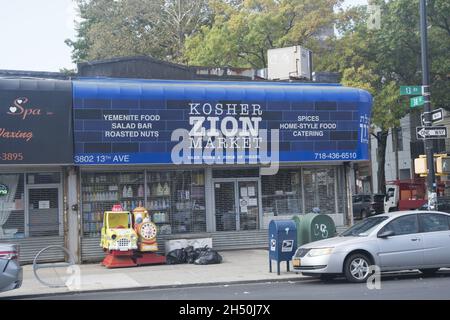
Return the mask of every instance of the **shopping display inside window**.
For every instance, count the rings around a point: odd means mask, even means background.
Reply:
[[[82,204],[84,236],[91,237],[99,236],[103,219],[103,212],[109,210],[113,204],[121,204],[124,210],[130,211],[145,205],[151,215],[153,223],[155,223],[159,234],[166,234],[192,232],[206,232],[205,190],[204,171],[200,170],[186,171],[172,170],[170,171],[147,171],[145,177],[144,172],[118,173],[113,172],[97,173],[82,173]]]
[[[276,175],[270,176],[262,176],[262,198],[264,215],[269,216],[287,215],[298,214],[302,212],[301,199],[301,179],[300,170],[281,169]]]
[[[111,172],[107,173],[86,173],[82,175],[82,203],[84,236],[99,236],[103,218],[103,212],[110,209],[115,204],[120,203],[124,210],[132,210],[137,207],[144,205],[145,200],[144,173],[118,173]]]
[[[204,174],[202,170],[194,171],[152,171],[147,173],[147,189],[148,191],[147,206],[152,213],[153,221],[158,227],[159,234],[166,234],[192,232],[206,232],[205,192],[204,185]]]

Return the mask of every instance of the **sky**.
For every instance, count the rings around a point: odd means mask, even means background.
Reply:
[[[76,8],[72,0],[0,0],[0,69],[17,70],[48,71],[58,71],[63,68],[72,69],[76,67],[71,60],[71,50],[64,42],[65,38],[75,39],[75,21],[77,17]],[[344,0],[344,6],[359,4],[367,4],[367,0]]]

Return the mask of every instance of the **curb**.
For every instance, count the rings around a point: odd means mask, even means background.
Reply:
[[[261,283],[277,283],[293,281],[294,282],[299,282],[318,279],[317,277],[311,276],[304,276],[298,275],[289,278],[273,279],[240,280],[226,282],[222,281],[215,282],[182,284],[149,286],[129,287],[105,289],[82,290],[78,291],[62,292],[53,292],[38,294],[29,294],[0,297],[0,300],[16,300],[35,299],[56,296],[68,296],[80,294],[103,293],[110,293],[124,291],[136,291],[155,290],[181,288],[190,288],[214,286],[248,284]],[[417,271],[404,270],[406,271],[394,271],[383,273],[381,274],[387,278],[394,278],[404,276],[412,276],[421,274]],[[450,271],[448,268],[443,268],[446,272]]]
[[[67,296],[80,294],[103,293],[107,293],[123,291],[140,291],[149,290],[168,289],[181,288],[214,286],[225,285],[251,284],[254,283],[265,283],[269,282],[272,283],[293,281],[297,282],[314,279],[313,277],[308,277],[299,275],[296,277],[278,279],[268,279],[246,280],[241,280],[225,282],[192,283],[188,284],[163,285],[149,286],[129,287],[105,289],[84,290],[67,292],[53,292],[38,294],[29,294],[10,296],[0,297],[0,300],[10,300],[33,299],[42,297],[63,296]]]

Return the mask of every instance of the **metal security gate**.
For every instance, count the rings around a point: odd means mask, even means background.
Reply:
[[[215,231],[229,231],[252,230],[257,230],[260,228],[262,215],[261,214],[260,187],[260,178],[223,178],[219,179],[213,179],[214,201],[213,207],[214,207]]]
[[[60,233],[60,226],[62,226],[60,215],[61,202],[60,199],[60,189],[58,185],[56,186],[45,186],[47,187],[39,186],[27,187],[27,195],[26,195],[28,206],[28,211],[26,229],[26,234],[31,237],[52,236],[58,236]]]
[[[244,231],[224,232],[216,232],[212,234],[213,242],[213,248],[220,250],[227,250],[250,249],[264,249],[268,248],[268,229],[263,229],[261,230],[248,230]]]

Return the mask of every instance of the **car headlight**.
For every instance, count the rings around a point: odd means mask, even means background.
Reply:
[[[112,240],[115,240],[117,236],[116,234],[112,234],[111,237]]]
[[[133,241],[137,239],[138,238],[134,235],[131,235],[131,240],[133,240]]]
[[[333,247],[328,247],[330,248],[326,248],[312,249],[308,252],[307,256],[312,257],[314,257],[324,255],[328,255],[332,253]]]

